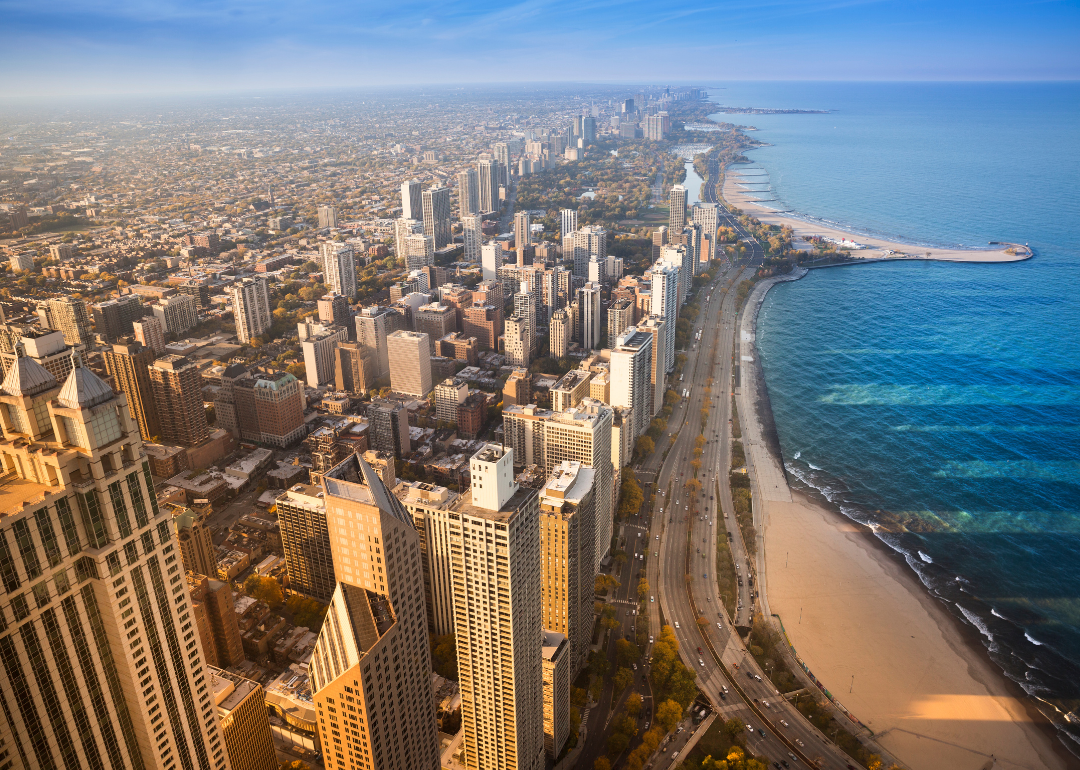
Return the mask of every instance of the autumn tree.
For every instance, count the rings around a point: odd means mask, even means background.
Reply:
[[[649,593],[650,587],[648,582],[646,578],[643,577],[639,579],[639,581],[637,589],[639,598],[643,600]]]
[[[658,723],[664,727],[666,731],[671,731],[678,723],[682,717],[684,710],[680,704],[674,701],[669,699],[660,704],[656,711],[656,719]]]
[[[244,590],[247,595],[267,604],[270,608],[275,609],[280,606],[283,600],[283,594],[280,583],[276,579],[253,574],[245,581]]]

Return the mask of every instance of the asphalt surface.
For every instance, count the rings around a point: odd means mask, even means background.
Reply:
[[[682,381],[671,384],[681,394],[686,388],[691,394],[674,409],[667,434],[658,441],[658,452],[641,467],[643,478],[654,477],[662,493],[656,495],[648,548],[647,575],[652,591],[650,606],[650,634],[658,637],[662,624],[674,627],[683,662],[698,673],[698,686],[725,720],[735,718],[748,727],[747,746],[753,753],[796,768],[819,760],[819,767],[842,770],[856,763],[806,721],[790,702],[776,692],[747,651],[722,608],[715,576],[715,544],[721,527],[731,533],[731,548],[745,582],[740,591],[739,625],[749,624],[751,607],[746,555],[726,488],[729,451],[733,344],[736,324],[735,288],[763,263],[761,247],[732,216],[722,209],[721,224],[733,228],[748,248],[743,259],[699,292],[701,309],[691,339],[702,329],[702,340],[690,343]],[[703,489],[694,501],[689,500],[686,482],[694,476],[690,465],[708,378],[713,377],[710,411],[699,479]],[[705,201],[717,201],[713,182],[704,187]],[[715,161],[710,165],[709,180],[719,179],[719,166]],[[670,434],[676,437],[665,459],[661,459]],[[721,483],[721,501],[714,500],[717,480]]]

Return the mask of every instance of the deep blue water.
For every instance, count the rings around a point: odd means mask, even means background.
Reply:
[[[822,493],[848,515],[867,523],[903,519],[910,533],[881,537],[901,552],[929,589],[979,632],[993,659],[1034,697],[1080,700],[1080,85],[754,84],[711,92],[722,105],[836,110],[828,115],[721,116],[760,129],[752,136],[772,145],[749,152],[754,167],[764,169],[777,208],[920,244],[980,246],[992,240],[1029,242],[1038,254],[1030,261],[1007,265],[903,263],[814,270],[806,279],[774,288],[761,310],[759,346],[786,465],[794,478]]]

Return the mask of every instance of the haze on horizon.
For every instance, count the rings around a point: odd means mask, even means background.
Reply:
[[[322,0],[303,4],[241,0],[57,0],[51,4],[26,0],[0,0],[0,97],[358,87],[382,85],[514,82],[676,82],[722,80],[1080,80],[1080,5],[1063,0],[1040,2],[809,0],[721,0],[701,5],[645,2],[525,0],[512,3],[408,0],[388,5]]]

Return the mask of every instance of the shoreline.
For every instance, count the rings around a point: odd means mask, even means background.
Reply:
[[[740,364],[748,370],[737,393],[748,458],[752,456],[755,514],[759,543],[758,570],[763,582],[763,613],[779,618],[795,651],[822,684],[856,717],[873,730],[876,743],[910,768],[981,770],[988,768],[1070,768],[1080,764],[1059,739],[1055,728],[1018,684],[1010,680],[992,660],[973,629],[966,626],[926,589],[898,554],[869,530],[811,491],[791,488],[775,434],[767,387],[756,349],[757,313],[767,291],[779,281],[770,278],[757,286],[748,298],[739,327]]]
[[[725,166],[721,195],[722,200],[764,223],[790,227],[794,231],[793,246],[806,249],[811,248],[807,239],[814,236],[822,237],[838,244],[855,243],[865,248],[851,249],[852,264],[862,260],[871,261],[894,260],[913,260],[982,263],[1010,263],[1031,259],[1034,253],[1027,245],[1001,242],[989,243],[987,248],[950,248],[918,245],[846,230],[839,226],[809,221],[771,209],[754,200],[755,191],[748,191],[741,187],[738,179],[732,171],[746,165],[736,163]],[[1016,253],[1008,254],[1006,248],[1016,248]]]

